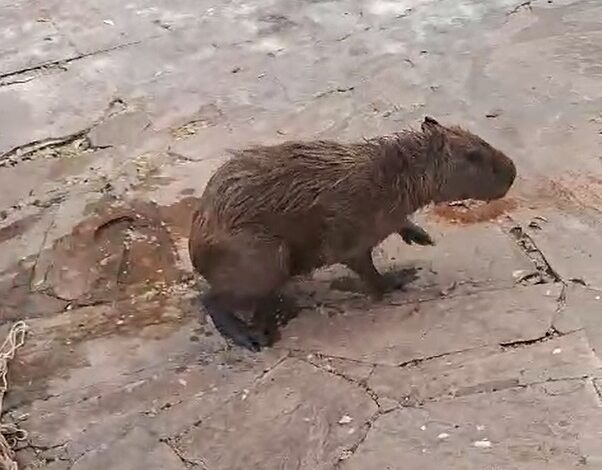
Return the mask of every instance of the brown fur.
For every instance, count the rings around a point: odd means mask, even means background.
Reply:
[[[447,128],[426,117],[421,131],[406,131],[353,144],[343,144],[329,141],[291,142],[273,146],[256,147],[235,152],[234,157],[219,168],[209,181],[193,219],[189,245],[193,266],[210,283],[215,306],[223,317],[243,303],[253,305],[277,292],[291,276],[311,272],[314,268],[343,262],[356,271],[375,293],[384,291],[382,278],[373,266],[370,254],[372,249],[393,232],[420,230],[405,218],[427,203],[469,198],[488,200],[502,197],[512,184],[516,171],[512,161],[478,137],[458,127]]]

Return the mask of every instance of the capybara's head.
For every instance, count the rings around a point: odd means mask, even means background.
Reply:
[[[430,117],[426,117],[422,124],[422,130],[426,137],[429,156],[439,163],[436,167],[438,187],[434,195],[435,202],[449,201],[465,199],[473,199],[489,201],[505,196],[513,183],[516,176],[516,167],[511,159],[476,135],[459,127],[445,127]]]

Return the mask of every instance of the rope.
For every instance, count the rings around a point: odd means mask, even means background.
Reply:
[[[20,321],[13,324],[6,338],[0,347],[0,416],[2,411],[3,398],[8,389],[8,381],[7,376],[9,363],[14,357],[17,350],[24,344],[26,333],[28,329],[27,325],[24,321]],[[18,466],[14,458],[14,453],[13,448],[21,441],[27,439],[27,433],[14,424],[0,424],[0,470],[18,470]]]

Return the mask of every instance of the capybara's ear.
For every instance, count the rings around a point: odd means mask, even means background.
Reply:
[[[425,116],[424,120],[421,126],[423,132],[427,135],[428,141],[428,147],[430,152],[435,154],[431,156],[436,156],[440,154],[444,149],[445,143],[445,135],[444,128],[433,118],[429,116]]]
[[[441,125],[435,119],[429,116],[425,116],[424,120],[421,126],[423,132],[426,132],[434,127],[438,127]]]

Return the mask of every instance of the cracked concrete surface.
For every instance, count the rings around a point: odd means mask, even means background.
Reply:
[[[225,1],[120,2],[0,0],[0,185],[0,334],[15,320],[26,319],[33,330],[12,366],[3,420],[17,422],[30,433],[16,453],[22,468],[32,469],[346,469],[535,469],[602,468],[602,235],[600,216],[602,209],[602,7],[597,0],[443,0]],[[434,248],[409,247],[393,236],[375,251],[378,269],[400,271],[412,282],[377,304],[363,296],[358,280],[341,267],[331,267],[286,288],[302,308],[272,349],[254,355],[228,346],[201,314],[196,297],[203,285],[192,275],[185,248],[190,212],[212,171],[224,160],[228,148],[302,138],[360,139],[414,125],[426,114],[470,127],[514,158],[520,173],[507,199],[484,206],[470,204],[430,208],[417,216],[438,241]]]

